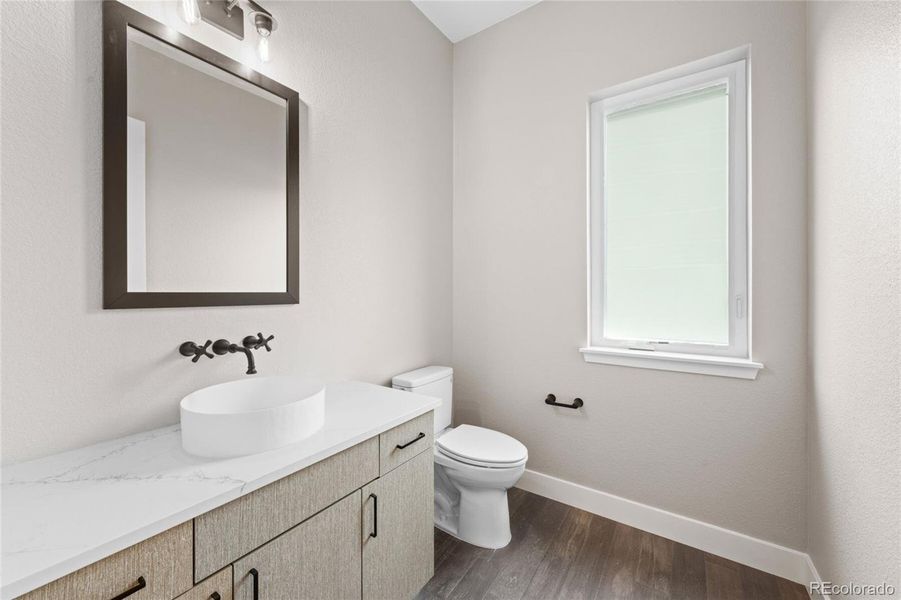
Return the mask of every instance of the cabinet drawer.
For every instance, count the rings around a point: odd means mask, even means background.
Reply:
[[[388,472],[427,449],[431,449],[433,442],[433,411],[424,414],[385,432],[380,435],[380,475]]]
[[[378,439],[368,440],[200,516],[195,519],[194,573],[195,581],[199,581],[284,532],[377,477],[379,468]]]
[[[145,585],[129,596],[127,600],[170,600],[191,587],[192,523],[188,522],[164,532],[72,573],[23,596],[19,600],[108,600],[133,588],[138,588],[142,579]]]
[[[199,583],[194,587],[177,598],[176,600],[216,600],[214,594],[218,594],[219,600],[233,600],[232,583],[232,567],[229,566],[203,581]]]

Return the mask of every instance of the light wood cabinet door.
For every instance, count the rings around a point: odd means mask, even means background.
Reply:
[[[433,485],[433,456],[431,450],[426,450],[363,488],[363,529],[362,533],[363,555],[363,600],[403,600],[413,598],[434,574]]]
[[[358,490],[234,563],[234,599],[239,600],[359,600],[361,593],[361,556],[360,547],[361,525],[361,496]],[[258,594],[254,594],[255,584]]]
[[[70,574],[22,596],[19,600],[107,600],[129,591],[128,600],[170,600],[191,587],[192,522],[186,522]]]

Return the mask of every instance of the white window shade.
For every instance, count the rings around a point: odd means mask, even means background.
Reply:
[[[604,337],[623,340],[685,342],[729,345],[729,139],[729,108],[727,86],[723,84],[607,114],[604,193],[606,219]]]

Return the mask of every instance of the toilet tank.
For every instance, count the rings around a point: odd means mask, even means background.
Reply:
[[[398,389],[435,397],[443,400],[441,405],[434,410],[434,433],[438,433],[451,425],[452,415],[453,369],[445,366],[429,366],[395,376],[392,380],[392,387]]]

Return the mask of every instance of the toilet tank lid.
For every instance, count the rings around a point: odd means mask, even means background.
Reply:
[[[453,373],[453,369],[445,366],[429,366],[397,375],[392,380],[392,384],[399,387],[412,388],[421,386],[450,377]]]

